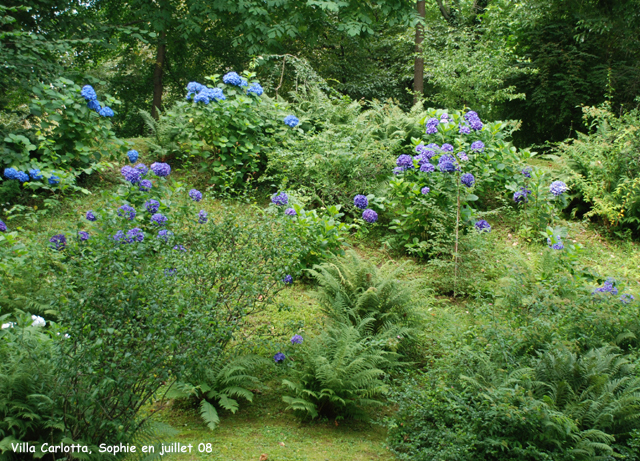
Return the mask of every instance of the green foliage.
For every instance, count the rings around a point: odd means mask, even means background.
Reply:
[[[384,370],[397,364],[397,354],[385,351],[380,346],[380,342],[370,337],[372,319],[366,319],[355,326],[349,323],[337,323],[329,327],[322,336],[306,341],[301,345],[295,367],[291,372],[292,378],[283,380],[283,384],[292,395],[286,395],[282,398],[288,405],[287,409],[292,409],[304,418],[315,418],[320,416],[329,418],[366,417],[365,408],[373,406],[381,406],[380,397],[388,392],[388,386],[383,382]]]
[[[570,176],[570,181],[583,200],[589,207],[589,211],[576,209],[576,212],[583,211],[586,217],[598,218],[609,228],[630,228],[636,235],[640,230],[640,161],[637,154],[640,144],[640,113],[636,110],[629,111],[618,117],[611,112],[610,105],[598,107],[583,107],[584,120],[589,130],[589,134],[577,133],[577,139],[558,144],[557,150],[565,170]]]
[[[371,319],[370,327],[373,334],[382,337],[391,338],[411,336],[412,329],[401,327],[415,324],[417,315],[412,308],[412,300],[420,295],[411,284],[401,282],[398,278],[403,266],[394,267],[389,263],[380,268],[368,261],[361,259],[354,251],[349,251],[345,257],[331,259],[320,265],[316,265],[309,272],[319,285],[318,296],[323,312],[335,321],[358,325],[365,319]]]

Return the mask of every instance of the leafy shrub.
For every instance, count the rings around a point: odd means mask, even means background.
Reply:
[[[351,250],[345,257],[331,259],[320,265],[316,265],[309,272],[319,285],[318,297],[324,313],[336,321],[350,323],[356,326],[366,319],[372,319],[370,327],[373,334],[388,337],[407,336],[411,330],[403,327],[416,324],[417,316],[411,307],[412,299],[418,295],[410,284],[401,282],[398,278],[403,266],[394,268],[388,264],[379,269],[372,263],[360,258]]]
[[[484,355],[458,356],[469,377],[456,373],[450,376],[436,373],[409,380],[406,387],[395,396],[400,407],[390,432],[390,441],[394,451],[401,459],[424,460],[482,460],[486,459],[557,460],[582,460],[633,454],[626,443],[639,424],[636,416],[640,402],[640,383],[634,366],[610,348],[595,349],[579,356],[562,348],[554,348],[538,356],[530,366],[507,371]]]
[[[606,226],[613,228],[620,226],[627,227],[637,233],[640,228],[640,160],[637,153],[640,146],[640,135],[638,131],[640,124],[640,114],[636,108],[618,117],[611,112],[607,105],[600,107],[583,107],[583,117],[589,133],[577,133],[577,139],[559,144],[556,151],[561,157],[565,170],[570,176],[570,182],[590,208],[584,216],[600,218]]]
[[[287,409],[295,410],[301,417],[314,418],[321,416],[331,418],[342,418],[349,417],[362,418],[366,416],[365,409],[371,406],[379,406],[383,403],[378,399],[388,391],[388,387],[383,380],[385,373],[382,369],[397,365],[397,354],[383,350],[380,341],[372,340],[368,331],[372,328],[370,324],[372,319],[366,319],[356,326],[349,323],[339,323],[329,326],[324,334],[318,338],[303,342],[291,373],[292,378],[283,380],[283,385],[294,395],[286,395],[282,398],[288,405]]]

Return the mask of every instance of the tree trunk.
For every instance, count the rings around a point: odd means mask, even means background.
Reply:
[[[163,89],[163,72],[166,50],[166,31],[163,31],[160,37],[157,49],[157,53],[153,79],[153,100],[151,114],[156,121],[159,117],[158,109],[161,109]]]
[[[415,42],[415,49],[416,55],[414,65],[414,98],[413,103],[416,104],[423,93],[424,87],[424,60],[422,56],[422,43],[424,39],[424,29],[421,21],[416,27]],[[424,20],[426,15],[425,2],[424,0],[419,0],[417,3],[417,10],[421,20]]]

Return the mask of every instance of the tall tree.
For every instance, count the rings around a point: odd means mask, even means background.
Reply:
[[[415,51],[416,55],[414,63],[414,104],[418,102],[419,97],[423,96],[424,88],[424,59],[422,55],[422,44],[424,40],[424,21],[426,14],[425,0],[420,0],[416,2],[416,6],[419,18],[419,21],[416,26],[415,39]]]

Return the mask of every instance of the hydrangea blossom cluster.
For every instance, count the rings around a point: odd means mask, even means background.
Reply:
[[[354,205],[358,208],[363,210],[367,208],[368,204],[368,200],[366,196],[364,195],[359,194],[354,197]]]
[[[66,246],[67,242],[65,234],[57,234],[50,238],[48,242],[52,243],[51,248],[56,250],[59,251],[63,250]]]
[[[99,110],[98,113],[100,116],[107,117],[112,117],[115,115],[112,109],[107,106],[105,106],[105,107]]]
[[[223,83],[243,87],[247,85],[247,83],[245,79],[240,76],[235,72],[229,72],[223,76]]]
[[[285,211],[285,215],[292,216],[296,216],[297,214],[294,208],[287,208]]]
[[[288,204],[288,195],[284,192],[279,193],[281,194],[277,194],[273,196],[272,195],[271,202],[278,206],[283,206]]]
[[[482,232],[489,232],[491,231],[491,227],[489,223],[485,220],[479,220],[475,223],[475,227],[477,231]]]
[[[164,225],[168,220],[168,218],[160,213],[155,213],[150,217],[151,222],[159,226],[164,226]]]
[[[426,195],[430,192],[430,188],[425,186],[421,190],[421,194]]]
[[[293,336],[290,341],[291,341],[292,345],[298,344],[302,344],[303,340],[303,338],[301,335],[297,334]]]
[[[612,295],[617,295],[618,293],[618,289],[615,285],[617,281],[613,278],[609,277],[605,281],[602,287],[596,288],[593,292],[593,294],[598,293],[608,293]]]
[[[172,232],[165,229],[158,231],[157,238],[163,240],[165,241],[163,242],[168,242],[168,240],[173,234]]]
[[[483,126],[483,125],[477,113],[473,111],[468,111],[464,116],[465,119],[469,125],[472,130],[478,131],[482,130]]]
[[[150,168],[154,173],[155,174],[160,177],[165,177],[169,175],[171,171],[171,167],[166,163],[154,162],[156,163],[151,164]]]
[[[293,128],[299,124],[299,119],[293,115],[288,115],[283,120],[285,124],[292,128]]]
[[[79,230],[78,235],[80,241],[84,241],[88,240],[90,236],[89,235],[86,231],[80,231]]]
[[[132,184],[135,184],[139,182],[141,178],[141,171],[138,169],[133,167],[126,165],[121,168],[121,173],[125,179]]]
[[[465,124],[460,123],[459,126],[459,133],[462,134],[470,134],[471,132],[471,131],[470,127]]]
[[[523,175],[527,178],[531,178],[531,174],[533,170],[532,171],[532,167],[528,166],[521,171],[522,175]]]
[[[522,186],[520,190],[515,192],[513,196],[513,200],[517,203],[527,203],[528,201],[528,195],[532,195],[532,191],[523,187]]]
[[[208,215],[206,211],[201,209],[198,215],[198,222],[199,224],[203,224],[207,223],[208,219]]]
[[[460,161],[465,161],[463,162],[469,161],[469,157],[467,155],[464,151],[462,151],[458,153],[457,156]]]
[[[134,220],[136,215],[136,211],[135,210],[132,206],[125,204],[118,208],[118,216],[125,217],[130,220]]]
[[[435,166],[430,163],[423,163],[420,167],[420,172],[429,173],[431,173],[435,171]]]
[[[44,318],[36,315],[32,315],[31,317],[32,321],[32,325],[30,326],[37,327],[44,327],[46,324],[46,322]]]
[[[431,118],[426,121],[425,125],[426,129],[426,134],[433,134],[437,133],[437,128],[440,122],[437,118]]]
[[[43,178],[43,177],[40,170],[36,168],[29,170],[29,174],[33,180],[39,180]]]
[[[554,181],[550,186],[549,191],[556,197],[561,195],[568,190],[567,186],[564,182],[560,181]]]
[[[452,172],[456,170],[456,162],[455,158],[451,155],[447,154],[442,154],[438,160],[438,167],[441,172]]]
[[[198,103],[202,102],[206,105],[213,101],[221,101],[226,99],[222,89],[218,88],[214,88],[204,87],[194,98],[194,102]]]
[[[256,82],[257,83],[253,83],[248,87],[247,91],[247,95],[252,94],[256,95],[257,96],[261,96],[263,93],[263,89],[260,84]]]
[[[0,232],[5,232],[7,231],[7,227],[5,223],[1,220],[0,221]]]
[[[275,354],[273,358],[276,363],[280,363],[284,362],[285,358],[285,355],[281,352],[279,352]]]
[[[127,153],[128,158],[131,163],[135,163],[138,160],[139,154],[137,150],[129,150]]]
[[[186,99],[189,100],[195,95],[201,91],[205,88],[207,88],[205,86],[197,82],[189,82],[187,86],[187,92]]]
[[[440,123],[447,123],[451,120],[449,120],[449,115],[447,113],[443,113],[440,117]]]
[[[187,250],[183,245],[179,244],[180,245],[175,245],[173,248],[173,250],[177,251],[186,252]]]
[[[53,173],[55,172],[52,172],[52,174],[49,178],[48,181],[50,185],[54,185],[59,184],[60,180],[60,178],[54,174]]]
[[[362,215],[363,220],[369,223],[373,223],[377,221],[378,217],[378,215],[374,210],[370,209],[365,209]]]
[[[84,99],[88,101],[92,101],[97,100],[97,94],[94,89],[91,85],[85,85],[81,90],[80,94]]]
[[[127,232],[127,242],[129,243],[138,242],[142,242],[144,239],[144,232],[139,228],[133,228]]]
[[[87,220],[93,222],[97,220],[97,218],[94,214],[92,210],[88,210],[90,211],[87,211],[85,216]]]
[[[293,277],[291,275],[287,274],[283,279],[283,281],[285,284],[289,284],[293,283]]]
[[[550,247],[555,250],[562,250],[564,249],[564,245],[562,241],[560,236],[556,235],[552,236],[554,237],[548,237],[547,242]]]
[[[142,177],[147,176],[145,175],[149,172],[149,168],[144,164],[140,163],[138,164],[136,164],[134,168],[135,168],[140,171]]]
[[[195,189],[191,189],[188,194],[191,199],[196,202],[197,202],[201,201],[203,197],[201,192]]]
[[[619,299],[624,304],[628,304],[632,302],[635,299],[633,295],[626,293],[624,294],[622,294]]]
[[[113,117],[114,115],[112,109],[106,106],[103,109],[100,104],[97,100],[97,95],[94,89],[91,85],[85,85],[81,90],[80,94],[87,102],[87,107],[92,110],[96,111],[100,116],[107,117]]]
[[[475,182],[475,180],[474,176],[470,173],[466,173],[462,175],[460,179],[461,183],[467,187],[472,187]]]
[[[470,149],[473,151],[481,152],[484,150],[485,146],[483,142],[481,141],[476,141],[471,144]]]
[[[11,180],[16,180],[22,183],[27,183],[30,179],[35,180],[41,180],[43,176],[40,170],[35,168],[30,169],[28,173],[11,167],[9,168],[5,168],[3,173],[5,178]],[[59,178],[53,174],[49,179],[49,184],[59,184]],[[53,179],[56,182],[52,182]]]
[[[160,204],[157,200],[152,199],[148,200],[144,203],[144,205],[145,209],[150,213],[155,213],[159,210]]]
[[[402,170],[410,169],[414,167],[413,163],[413,159],[412,156],[405,154],[398,156],[396,163],[398,167],[404,169]]]
[[[139,184],[139,190],[145,192],[149,191],[152,187],[152,182],[149,180],[148,180],[144,179],[146,180],[141,180]]]
[[[443,152],[453,152],[454,150],[453,145],[452,145],[448,143],[444,143],[440,148]]]

